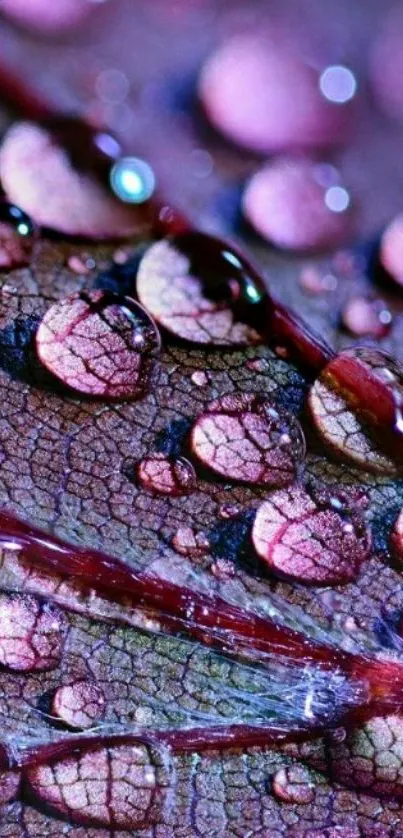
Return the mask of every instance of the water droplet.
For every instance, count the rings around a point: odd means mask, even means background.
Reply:
[[[196,531],[192,528],[187,526],[185,527],[180,527],[175,534],[172,540],[172,545],[179,554],[192,558],[201,558],[208,554],[210,549],[210,543],[205,533]]]
[[[40,323],[36,336],[36,345],[39,358],[49,371],[65,385],[85,395],[110,399],[137,398],[143,394],[153,364],[153,360],[160,348],[159,334],[152,320],[141,306],[128,297],[122,297],[112,292],[94,290],[74,294],[52,305]]]
[[[158,451],[144,458],[137,466],[137,477],[139,482],[143,489],[160,494],[175,496],[189,493],[194,489],[196,481],[196,477],[194,469],[191,463],[184,458],[180,457],[177,458],[166,456]]]
[[[77,255],[73,255],[68,258],[67,264],[70,270],[79,275],[87,276],[95,266],[95,261],[91,259],[86,259],[81,256]]]
[[[210,403],[205,413],[197,417],[191,432],[191,445],[193,454],[203,464],[223,477],[247,483],[270,486],[283,486],[293,481],[298,466],[305,456],[305,442],[301,427],[295,417],[284,409],[255,394],[229,394]],[[290,443],[279,446],[280,438],[288,433]]]
[[[258,508],[252,530],[252,542],[258,555],[273,573],[302,583],[319,585],[346,584],[357,577],[360,567],[367,557],[371,546],[370,534],[359,509],[345,504],[336,505],[333,497],[325,492],[315,498],[304,489],[295,486],[272,494]]]
[[[146,828],[161,821],[170,781],[166,754],[140,741],[136,744],[106,747],[95,744],[69,756],[27,769],[26,776],[31,795],[74,823],[110,829],[130,830]]]
[[[90,728],[103,718],[105,711],[105,698],[101,689],[96,683],[88,681],[82,680],[58,688],[54,695],[52,705],[52,712],[69,727],[80,729]]]
[[[55,606],[42,603],[33,596],[20,594],[0,594],[0,664],[10,670],[24,672],[48,670],[56,667],[60,660],[64,639],[68,626],[66,618],[63,612]]]
[[[251,266],[224,241],[204,234],[191,232],[157,242],[148,249],[140,262],[136,283],[138,298],[159,324],[176,337],[193,343],[217,345],[245,345],[261,342],[257,320],[264,313],[264,322],[267,323],[266,293],[261,280]]]
[[[392,314],[384,303],[380,300],[369,300],[363,297],[352,297],[346,304],[343,310],[342,317],[343,324],[347,330],[357,337],[371,336],[380,338],[385,336],[391,327],[393,318]]]
[[[350,237],[353,231],[353,213],[347,211],[350,201],[349,193],[343,186],[335,185],[326,188],[317,180],[317,166],[310,161],[302,159],[287,160],[279,158],[268,163],[256,172],[248,182],[243,197],[243,211],[248,221],[261,236],[278,247],[291,250],[304,251],[334,248]]]
[[[231,519],[239,515],[242,510],[242,506],[235,504],[224,504],[219,507],[218,513],[219,517],[225,520],[227,519]]]
[[[191,379],[194,384],[199,387],[203,387],[209,383],[209,379],[207,373],[201,370],[197,370],[191,374]]]
[[[246,34],[227,38],[207,60],[202,70],[199,83],[199,92],[204,108],[213,124],[233,141],[260,153],[270,154],[297,147],[306,150],[330,146],[338,143],[349,127],[351,119],[351,107],[335,106],[334,101],[346,102],[353,96],[351,71],[344,67],[328,67],[320,81],[328,95],[322,95],[317,71],[305,61],[300,42],[291,38],[289,28],[285,38],[282,29],[274,29],[271,35],[266,32],[264,36]]]
[[[0,201],[0,269],[10,269],[29,264],[31,260],[34,246],[38,236],[38,230],[28,215],[16,206],[4,200]]]
[[[309,771],[303,767],[295,766],[284,767],[278,770],[273,777],[272,784],[273,793],[278,798],[285,802],[295,804],[306,804],[312,802],[315,796],[315,789]]]

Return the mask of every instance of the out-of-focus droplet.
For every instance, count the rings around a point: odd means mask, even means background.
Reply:
[[[363,297],[357,297],[350,298],[346,304],[342,313],[342,321],[345,328],[352,334],[358,337],[372,336],[380,338],[385,336],[391,328],[393,318],[392,314],[385,304],[380,300],[369,300]]]
[[[380,17],[381,24],[370,55],[369,68],[369,80],[374,97],[379,107],[390,117],[400,122],[403,122],[403,53],[402,49],[403,31],[403,8],[401,2],[397,2]]]
[[[118,69],[114,68],[102,70],[97,77],[95,84],[95,90],[97,95],[104,101],[110,103],[119,103],[124,101],[128,94],[130,89],[130,84],[126,75]]]
[[[44,0],[1,0],[1,12],[18,24],[43,35],[55,35],[72,29],[83,23],[93,8],[92,4],[83,0],[58,0],[54,3]]]
[[[349,101],[355,96],[357,89],[357,81],[355,75],[348,67],[341,65],[331,65],[324,70],[321,75],[319,81],[320,90],[324,97],[331,102],[339,104],[344,104]]]
[[[147,162],[137,157],[121,157],[114,165],[111,170],[110,177],[110,184],[115,195],[122,201],[127,203],[142,204],[149,200],[155,191],[156,182],[153,170]]]
[[[27,214],[15,205],[4,200],[0,202],[0,269],[10,269],[29,264],[32,256],[34,245],[38,237],[38,229]]]
[[[268,153],[297,148],[304,149],[332,146],[344,139],[350,126],[354,99],[352,72],[344,67],[327,68],[321,78],[322,85],[329,95],[322,95],[318,71],[305,62],[298,45],[280,32],[274,32],[269,35],[238,35],[225,41],[207,60],[202,70],[199,82],[199,94],[208,117],[215,126],[233,141],[258,152]]]
[[[354,228],[354,214],[349,211],[350,197],[348,191],[340,185],[333,185],[326,188],[317,176],[317,165],[309,161],[300,159],[278,159],[269,163],[253,175],[246,187],[243,197],[243,210],[246,218],[259,234],[276,246],[287,249],[305,251],[335,248],[352,236]]]
[[[382,235],[380,243],[378,257],[381,268],[386,272],[387,276],[397,286],[403,288],[403,213],[400,213],[388,224]]]
[[[203,387],[209,383],[209,379],[207,373],[201,370],[197,370],[191,374],[191,379],[194,384],[199,387]]]

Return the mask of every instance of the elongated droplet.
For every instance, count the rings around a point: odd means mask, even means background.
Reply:
[[[330,453],[361,468],[378,473],[395,474],[402,469],[403,461],[403,369],[387,354],[375,349],[363,347],[345,351],[336,356],[325,368],[312,387],[308,401],[309,412],[315,427]]]
[[[85,749],[79,754],[35,766],[28,770],[27,779],[31,792],[36,798],[59,814],[69,818],[73,823],[97,826],[106,828],[131,830],[149,827],[161,820],[169,783],[162,753],[140,742],[136,745],[119,745],[109,748],[102,746]]]

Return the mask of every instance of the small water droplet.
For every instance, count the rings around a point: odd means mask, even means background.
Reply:
[[[278,798],[287,803],[300,804],[306,804],[312,802],[315,796],[315,790],[310,773],[307,769],[296,765],[282,768],[277,771],[273,777],[272,784],[273,793]]]
[[[0,595],[0,664],[14,671],[27,672],[49,670],[54,668],[58,665],[62,652],[63,643],[68,626],[64,613],[58,607],[40,602],[34,596],[14,593]]]
[[[232,562],[228,560],[220,558],[213,562],[210,568],[211,572],[215,578],[221,581],[227,581],[235,577],[235,568]]]
[[[206,385],[209,383],[209,379],[207,373],[203,371],[199,370],[197,370],[191,374],[191,379],[193,383],[197,386],[201,387]]]
[[[172,540],[172,544],[175,550],[182,555],[192,558],[201,558],[208,554],[210,549],[210,543],[205,533],[197,531],[190,527],[186,526],[187,527],[180,527],[175,534]]]
[[[196,481],[196,477],[194,469],[191,463],[183,457],[176,458],[164,455],[163,453],[156,452],[144,458],[137,466],[137,477],[139,482],[143,489],[160,494],[173,496],[187,494],[194,489]]]
[[[219,517],[225,520],[234,518],[239,515],[242,510],[242,506],[235,504],[222,504],[219,508],[218,513]]]
[[[71,255],[68,260],[68,266],[70,270],[77,274],[87,276],[95,265],[94,260],[89,260],[78,255]]]
[[[58,688],[54,695],[52,705],[52,712],[69,727],[80,729],[85,729],[91,727],[103,718],[105,711],[105,698],[101,689],[96,683],[82,680]]]
[[[10,269],[29,264],[31,260],[34,246],[38,238],[38,229],[28,215],[16,206],[4,200],[0,200],[0,269]]]
[[[260,373],[263,373],[268,370],[270,366],[268,361],[263,358],[257,358],[253,359],[248,359],[245,365],[249,370]]]

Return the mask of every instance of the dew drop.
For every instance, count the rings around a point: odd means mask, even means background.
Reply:
[[[372,336],[377,338],[381,338],[385,336],[391,328],[393,319],[392,314],[384,303],[380,300],[369,300],[363,297],[351,297],[346,304],[342,313],[342,321],[345,328],[352,334],[358,337]]]
[[[209,554],[210,548],[210,543],[205,533],[196,531],[190,527],[186,526],[184,527],[180,527],[176,532],[172,540],[172,545],[176,552],[189,558],[201,558]]]
[[[0,594],[0,664],[13,671],[26,672],[48,670],[55,668],[59,663],[61,657],[63,644],[67,628],[67,621],[63,612],[55,606],[42,603],[31,595],[11,594]]]
[[[399,289],[403,287],[403,213],[399,213],[389,224],[384,231],[381,238],[378,257],[380,266],[385,272],[387,276],[395,285]]]
[[[138,299],[161,326],[175,337],[192,343],[218,345],[246,345],[262,342],[256,327],[256,319],[266,298],[262,283],[252,267],[226,242],[205,234],[191,232],[157,242],[148,249],[140,262],[136,282]]]
[[[301,487],[293,486],[288,489],[273,493],[258,508],[252,531],[252,542],[257,554],[265,563],[268,569],[275,574],[305,584],[325,585],[336,584],[345,584],[355,579],[369,552],[371,544],[369,532],[359,508],[345,500],[336,506],[331,495],[326,492],[315,497]]]
[[[238,516],[242,510],[242,506],[235,504],[223,504],[219,507],[218,514],[220,518],[225,520],[234,518]]]
[[[395,474],[402,466],[402,430],[401,425],[403,394],[403,370],[392,358],[382,351],[366,347],[358,347],[341,353],[329,362],[311,388],[308,400],[308,407],[314,426],[330,453],[359,467],[376,473]]]
[[[269,486],[283,486],[293,481],[297,470],[305,455],[305,443],[302,429],[295,417],[284,409],[255,394],[241,393],[243,394],[229,394],[210,403],[206,411],[197,417],[191,432],[191,446],[194,456],[204,465],[222,477],[248,483]],[[283,438],[287,434],[288,442]]]
[[[80,680],[68,685],[60,687],[55,692],[52,703],[52,712],[62,721],[70,727],[80,729],[90,728],[103,718],[105,711],[105,698],[102,690],[96,683],[84,680]]]
[[[176,496],[191,493],[195,487],[196,477],[194,469],[191,463],[184,458],[180,457],[176,458],[164,455],[163,453],[156,452],[144,458],[137,466],[137,478],[142,488],[148,491],[164,495]]]
[[[163,814],[170,782],[165,754],[139,741],[136,745],[94,746],[68,757],[32,767],[25,773],[31,794],[37,799],[73,823],[112,829],[131,830],[149,827],[161,821]]]
[[[349,101],[355,96],[357,89],[357,82],[354,73],[348,67],[341,65],[330,65],[322,73],[320,77],[319,84],[321,92],[325,98],[332,102],[339,104],[344,104]]]
[[[300,804],[306,804],[312,802],[315,796],[315,788],[308,770],[299,766],[284,767],[278,770],[273,777],[272,784],[273,793],[279,799],[287,803]]]
[[[0,773],[0,806],[2,806],[18,797],[21,780],[20,772],[14,771],[7,771],[9,772]]]
[[[247,184],[243,197],[243,211],[248,221],[261,236],[279,248],[301,251],[332,249],[351,237],[353,232],[353,214],[347,211],[350,201],[349,194],[345,188],[340,185],[330,186],[327,190],[317,178],[317,166],[310,161],[299,159],[291,160],[277,159],[270,162],[256,172]]]
[[[29,264],[31,260],[35,243],[38,237],[38,229],[27,214],[16,206],[4,200],[0,201],[0,269],[10,269],[20,267]]]
[[[206,386],[209,382],[209,378],[205,371],[197,370],[191,374],[191,380],[196,386],[201,387]]]
[[[85,258],[79,255],[73,255],[69,257],[67,264],[70,270],[76,274],[84,276],[88,276],[93,268],[95,267],[95,261],[91,259]]]
[[[353,91],[349,68],[328,67],[322,75],[321,82],[328,96],[322,94],[318,72],[305,61],[300,43],[277,28],[263,37],[246,34],[227,39],[206,61],[199,80],[199,94],[206,113],[213,124],[233,141],[260,153],[271,153],[291,149],[316,149],[337,144],[348,129],[351,120]],[[335,108],[335,96],[339,103]]]
[[[51,373],[65,385],[76,391],[89,396],[110,399],[138,399],[144,392],[155,356],[160,348],[159,334],[153,322],[141,306],[128,297],[122,297],[112,292],[94,290],[74,294],[52,305],[40,323],[36,336],[38,357]]]
[[[267,372],[270,366],[267,360],[263,358],[257,358],[253,359],[248,359],[245,365],[248,369],[254,372],[262,373]]]

